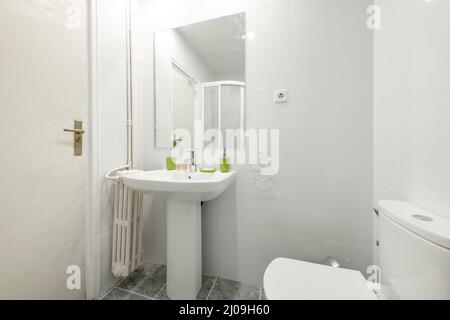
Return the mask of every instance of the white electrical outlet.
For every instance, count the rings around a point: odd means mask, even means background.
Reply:
[[[289,93],[288,90],[276,90],[274,94],[274,102],[277,103],[287,103],[288,101],[288,97]]]

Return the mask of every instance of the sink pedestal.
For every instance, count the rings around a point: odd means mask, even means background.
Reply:
[[[202,286],[202,261],[201,228],[201,202],[188,202],[169,199],[167,202],[167,294],[170,299],[175,300],[195,300]]]

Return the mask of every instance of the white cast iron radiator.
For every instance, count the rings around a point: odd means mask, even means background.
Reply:
[[[140,171],[116,171],[114,176],[110,173],[107,178],[114,181],[114,217],[113,232],[112,255],[112,272],[115,277],[126,277],[142,264],[142,218],[143,196],[141,193],[132,190],[125,186],[122,181],[122,177],[129,174],[138,172]]]

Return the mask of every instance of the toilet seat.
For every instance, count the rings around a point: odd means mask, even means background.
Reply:
[[[374,292],[367,287],[366,280],[360,272],[352,270],[335,268],[327,266],[310,263],[288,259],[278,258],[271,263],[264,274],[264,288],[266,296],[268,300],[376,300],[377,298]]]

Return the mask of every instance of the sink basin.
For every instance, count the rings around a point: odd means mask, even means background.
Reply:
[[[167,296],[173,300],[195,300],[201,288],[202,283],[201,210],[201,202],[210,201],[220,196],[235,181],[235,173],[183,173],[175,171],[159,170],[139,173],[124,177],[123,181],[126,186],[136,191],[155,196],[164,196],[167,200]]]
[[[214,173],[183,173],[175,171],[157,170],[153,171],[140,173],[123,178],[124,184],[134,190],[147,194],[156,195],[157,193],[166,195],[173,199],[194,202],[209,201],[215,199],[227,189],[234,180],[235,173],[222,173],[218,172]]]

